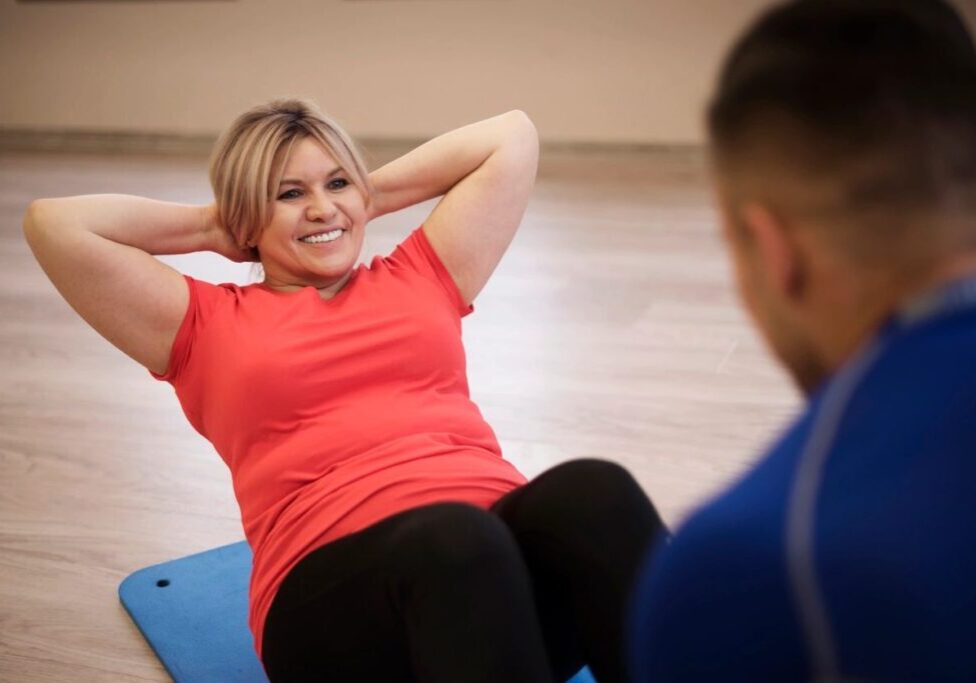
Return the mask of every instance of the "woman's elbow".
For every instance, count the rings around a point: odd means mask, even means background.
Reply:
[[[32,247],[36,238],[45,230],[51,227],[58,220],[54,214],[56,199],[34,199],[28,206],[25,212],[22,225],[25,238]]]
[[[36,199],[29,204],[25,212],[22,225],[25,236],[29,241],[32,233],[36,231],[41,221],[41,217],[44,211],[44,204],[46,200],[42,199]]]
[[[538,133],[534,123],[527,113],[521,110],[511,110],[504,115],[510,120],[513,133],[520,135],[530,140],[534,140],[538,145]]]
[[[538,162],[539,152],[539,140],[537,130],[530,117],[524,112],[520,110],[512,110],[505,115],[508,119],[509,126],[505,140],[506,156],[519,164],[532,171],[533,175]]]

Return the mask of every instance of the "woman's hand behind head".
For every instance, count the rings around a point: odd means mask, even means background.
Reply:
[[[258,262],[260,259],[256,248],[238,245],[230,233],[220,222],[215,202],[203,208],[207,216],[207,241],[209,250],[217,253],[234,262]]]

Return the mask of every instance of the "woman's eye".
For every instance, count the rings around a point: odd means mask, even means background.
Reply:
[[[293,189],[285,192],[279,195],[278,199],[290,199],[298,196],[298,190]]]
[[[336,190],[343,189],[349,185],[349,183],[346,179],[342,178],[336,178],[331,181],[328,185],[329,189]]]

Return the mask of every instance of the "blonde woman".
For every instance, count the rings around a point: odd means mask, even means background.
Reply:
[[[495,436],[468,395],[460,324],[516,233],[534,182],[538,152],[537,132],[527,116],[515,110],[444,134],[370,174],[347,134],[310,104],[292,99],[259,106],[239,116],[218,142],[210,165],[215,204],[193,207],[116,194],[36,200],[25,215],[25,234],[38,260],[62,295],[93,328],[157,377],[172,384],[188,419],[214,446],[230,469],[246,536],[253,551],[250,622],[258,652],[271,680],[537,682],[566,679],[587,662],[602,682],[624,680],[622,634],[625,606],[642,552],[662,526],[646,497],[628,474],[611,463],[589,460],[566,463],[529,482],[502,456]],[[239,261],[260,260],[265,278],[260,284],[215,286],[180,274],[152,256],[208,250]],[[444,194],[429,218],[390,254],[356,266],[369,220]]]

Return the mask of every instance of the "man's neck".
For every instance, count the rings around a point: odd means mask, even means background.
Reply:
[[[837,282],[832,300],[834,305],[823,313],[824,323],[819,326],[819,346],[824,366],[834,373],[875,336],[882,325],[896,313],[916,298],[960,280],[976,276],[976,253],[968,253],[944,262],[919,277],[911,278],[896,277],[851,279],[846,282]]]

